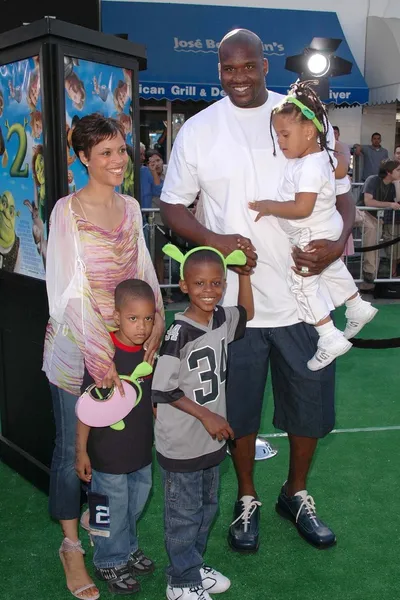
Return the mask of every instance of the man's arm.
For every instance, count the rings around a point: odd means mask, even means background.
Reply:
[[[363,151],[363,149],[361,145],[359,144],[355,144],[354,147],[354,153],[356,156],[360,156]]]
[[[323,240],[313,240],[303,251],[296,247],[293,248],[292,254],[295,264],[295,272],[303,276],[309,276],[319,274],[329,265],[342,256],[346,242],[354,226],[355,212],[355,207],[353,199],[349,191],[336,197],[336,207],[343,220],[343,230],[341,236],[337,241]],[[302,266],[309,270],[305,273],[301,271]]]

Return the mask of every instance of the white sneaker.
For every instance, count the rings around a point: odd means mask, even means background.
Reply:
[[[167,600],[212,600],[211,597],[205,589],[201,586],[196,586],[181,588],[183,587],[173,587],[168,585],[166,590],[166,594]]]
[[[200,574],[202,579],[203,589],[211,594],[222,593],[228,590],[232,582],[225,576],[208,565],[204,565],[200,570]]]
[[[317,350],[314,356],[307,363],[308,368],[313,371],[317,371],[322,369],[330,364],[338,357],[344,354],[351,349],[352,345],[337,328],[332,334],[319,338]]]
[[[349,340],[359,333],[364,326],[374,318],[378,311],[378,309],[374,307],[368,302],[362,301],[356,308],[347,308],[345,315],[347,320],[346,327],[343,334]]]

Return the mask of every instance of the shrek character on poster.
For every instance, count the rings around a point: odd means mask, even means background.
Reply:
[[[32,165],[32,173],[35,185],[35,204],[38,208],[40,217],[44,224],[46,221],[46,207],[45,184],[44,162],[43,151],[43,145],[39,144],[33,148]]]
[[[127,153],[129,158],[126,169],[124,174],[123,181],[121,187],[121,193],[130,196],[134,197],[134,171],[133,154],[133,150],[131,145],[127,145]]]
[[[13,195],[9,191],[5,191],[0,198],[0,268],[8,272],[13,272],[18,269],[20,257],[20,241],[15,232],[15,223],[16,217],[20,215],[15,209],[15,203]]]
[[[47,245],[47,241],[45,238],[45,229],[43,221],[40,217],[38,208],[34,201],[25,200],[23,204],[27,207],[31,214],[32,220],[32,236],[38,252],[42,259],[44,268],[46,268]]]

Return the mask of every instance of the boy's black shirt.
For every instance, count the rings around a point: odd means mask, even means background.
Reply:
[[[151,376],[139,380],[142,391],[142,398],[138,405],[124,418],[125,427],[122,431],[117,431],[108,427],[92,427],[89,434],[87,448],[92,468],[97,471],[112,474],[123,474],[136,471],[150,464],[152,460],[153,430],[153,418],[151,398]],[[144,359],[144,351],[142,346],[129,347],[118,341],[114,334],[111,335],[115,348],[114,362],[119,375],[131,375],[134,370]],[[93,384],[93,380],[85,367],[84,376],[81,391],[84,392],[89,385]]]

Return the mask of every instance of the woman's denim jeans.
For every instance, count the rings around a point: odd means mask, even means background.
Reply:
[[[81,505],[81,482],[75,471],[75,450],[76,422],[75,407],[78,397],[50,383],[56,429],[55,446],[51,466],[49,502],[50,515],[56,520],[70,520],[79,518]]]

